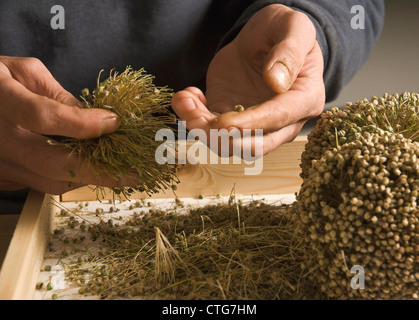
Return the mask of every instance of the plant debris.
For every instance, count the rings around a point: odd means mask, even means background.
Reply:
[[[124,222],[111,219],[89,224],[86,233],[79,232],[79,237],[90,233],[90,240],[100,244],[100,249],[94,250],[92,246],[84,250],[83,242],[76,246],[73,241],[69,241],[75,253],[71,262],[63,260],[68,279],[80,285],[83,294],[99,296],[104,299],[129,298],[152,299],[299,299],[315,297],[317,292],[307,280],[308,269],[304,267],[304,262],[314,257],[308,256],[301,237],[295,232],[297,220],[287,214],[288,206],[269,204],[254,200],[242,205],[236,203],[220,203],[197,208],[188,208],[186,213],[181,214],[175,209],[165,211],[153,208],[146,212],[135,212]]]

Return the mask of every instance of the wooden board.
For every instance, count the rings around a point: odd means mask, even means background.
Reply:
[[[17,299],[32,299],[35,289],[35,284],[38,278],[39,273],[50,232],[50,217],[55,207],[51,204],[51,196],[31,189],[21,214],[4,260],[0,274],[0,300]]]
[[[201,194],[205,196],[218,195],[216,194],[229,195],[234,186],[236,194],[286,194],[298,192],[302,182],[299,176],[301,170],[300,166],[301,156],[307,141],[306,136],[299,136],[293,142],[282,145],[270,153],[263,157],[263,169],[261,173],[257,175],[245,175],[243,170],[254,166],[246,164],[241,159],[240,164],[234,164],[236,158],[232,157],[228,165],[221,163],[221,158],[218,157],[217,164],[199,164],[193,165],[188,163],[181,168],[178,175],[181,182],[177,185],[176,195],[179,197],[196,197]],[[88,201],[97,200],[97,196],[96,192],[92,191],[93,187],[84,187],[64,194],[63,194],[60,201]],[[153,198],[159,198],[174,197],[174,194],[169,190],[152,195]],[[132,198],[143,198],[148,196],[143,193],[135,193]],[[103,199],[112,199],[112,193],[107,190]],[[192,143],[188,143],[189,148]]]

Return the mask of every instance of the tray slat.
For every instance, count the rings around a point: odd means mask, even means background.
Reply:
[[[24,206],[4,260],[0,274],[0,299],[4,300],[17,299],[21,300],[26,299],[32,299],[34,294],[36,282],[38,278],[46,246],[49,239],[51,215],[55,209],[52,203],[52,196],[33,190],[31,190]]]
[[[243,160],[240,164],[233,164],[233,158],[230,158],[230,164],[222,164],[219,156],[217,164],[211,164],[209,160],[206,164],[197,163],[193,165],[188,163],[181,168],[178,175],[181,182],[177,186],[176,195],[179,197],[195,197],[201,194],[205,196],[217,195],[219,193],[223,195],[229,195],[234,185],[236,194],[288,194],[298,192],[302,182],[299,176],[301,170],[300,166],[301,156],[307,141],[307,136],[299,136],[293,142],[282,145],[270,153],[263,157],[263,169],[261,173],[257,175],[244,175],[244,169],[253,167],[253,165],[246,165]],[[93,187],[84,187],[66,193],[61,196],[61,201],[92,201],[97,200],[96,192],[92,191]],[[175,195],[169,190],[157,193],[151,196],[153,198],[171,198]],[[137,192],[132,197],[133,199],[148,198],[147,194]],[[112,199],[113,196],[111,191],[105,189],[105,193],[102,199]],[[187,147],[190,147],[192,143],[188,143]]]

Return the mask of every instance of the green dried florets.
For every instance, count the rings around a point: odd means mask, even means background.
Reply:
[[[177,166],[169,164],[161,165],[155,161],[155,152],[161,142],[155,140],[155,133],[161,129],[171,129],[171,125],[176,123],[176,117],[170,113],[169,108],[173,90],[165,87],[158,87],[153,84],[153,76],[145,73],[143,69],[135,71],[128,67],[122,74],[112,71],[108,79],[97,83],[97,87],[91,92],[87,89],[82,90],[82,97],[86,108],[103,108],[118,114],[122,123],[116,132],[93,139],[67,139],[61,142],[75,153],[79,155],[98,176],[105,174],[117,179],[131,173],[136,173],[141,177],[135,188],[120,187],[112,188],[116,194],[130,195],[134,190],[151,194],[171,187],[174,183],[178,183],[176,172]]]
[[[405,137],[414,141],[419,141],[419,93],[406,92],[400,95],[398,94],[391,95],[385,94],[379,98],[372,96],[371,101],[364,99],[353,104],[348,102],[346,107],[342,109],[334,108],[322,114],[314,129],[308,136],[308,142],[303,153],[301,166],[302,170],[301,177],[305,178],[311,165],[312,159],[319,159],[327,151],[359,139],[363,132],[376,133],[383,130],[393,134],[400,133]]]
[[[419,179],[419,132],[418,96],[415,92],[401,95],[386,95],[382,98],[373,98],[371,103],[363,100],[342,110],[334,109],[330,112],[325,113],[309,138],[303,160],[303,185],[291,210],[300,218],[299,231],[317,256],[316,269],[311,275],[318,285],[325,297],[342,299],[353,298],[418,298],[419,284]],[[365,290],[356,290],[351,287],[351,280],[354,276],[350,268],[357,264],[365,269]]]

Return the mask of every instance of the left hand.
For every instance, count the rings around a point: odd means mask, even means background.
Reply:
[[[321,50],[316,40],[316,32],[313,24],[306,15],[282,5],[275,4],[266,7],[254,14],[234,40],[219,51],[212,60],[207,73],[207,88],[206,97],[198,88],[190,87],[175,94],[172,100],[172,107],[180,118],[185,121],[188,129],[204,129],[208,138],[210,129],[263,129],[263,155],[284,143],[294,140],[307,120],[320,114],[323,110],[325,99],[325,90],[323,82],[323,58]],[[232,112],[239,103],[247,109],[243,112]],[[255,151],[255,140],[252,141],[252,150]]]

